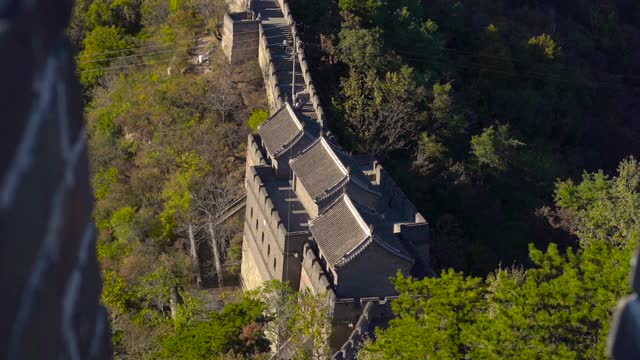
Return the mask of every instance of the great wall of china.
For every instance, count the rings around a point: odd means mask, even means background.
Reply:
[[[322,252],[311,238],[308,227],[294,228],[289,219],[283,219],[281,203],[296,200],[291,198],[293,189],[285,179],[276,181],[279,168],[274,176],[269,174],[272,166],[289,169],[281,162],[291,162],[290,158],[281,159],[265,148],[264,133],[248,136],[246,177],[247,203],[242,269],[245,288],[255,288],[268,279],[287,280],[293,288],[305,288],[328,293],[334,324],[333,348],[338,349],[332,359],[353,359],[364,339],[371,336],[375,326],[384,324],[391,316],[391,302],[396,296],[343,297],[336,293],[336,274],[329,270]],[[288,4],[285,0],[254,0],[249,11],[228,13],[224,18],[222,48],[231,63],[240,63],[257,59],[263,74],[270,112],[275,118],[288,112],[283,110],[295,97],[303,102],[294,113],[290,107],[288,114],[312,137],[330,136],[327,126],[327,119],[314,84],[301,40]],[[352,156],[357,166],[396,203],[396,208],[408,221],[394,225],[394,231],[408,238],[428,237],[428,224],[377,161],[367,156]],[[428,246],[424,241],[410,250],[419,256],[416,261],[428,267]],[[264,218],[260,224],[257,218]],[[271,256],[274,264],[271,270]]]

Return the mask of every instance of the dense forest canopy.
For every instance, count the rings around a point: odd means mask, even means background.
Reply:
[[[531,265],[527,258],[527,243],[544,246],[552,241],[575,245],[575,241],[553,231],[536,212],[549,202],[557,178],[577,177],[584,171],[603,169],[611,173],[621,159],[640,150],[636,113],[640,106],[640,4],[633,1],[555,1],[401,0],[290,0],[292,8],[307,41],[307,53],[314,63],[315,74],[324,80],[319,85],[325,102],[333,104],[333,129],[343,144],[355,151],[377,153],[430,222],[434,231],[434,261],[440,269],[451,267],[476,274],[488,274],[498,263]]]

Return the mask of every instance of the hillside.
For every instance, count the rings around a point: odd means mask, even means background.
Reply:
[[[226,11],[225,2],[165,1],[116,1],[96,0],[77,2],[69,33],[78,51],[77,62],[85,96],[85,113],[88,124],[91,170],[96,201],[94,219],[98,227],[98,256],[103,270],[104,286],[102,300],[109,308],[116,358],[138,358],[150,356],[164,337],[219,308],[220,293],[237,290],[241,251],[241,224],[234,220],[220,224],[215,220],[219,213],[243,194],[245,136],[250,130],[245,124],[252,111],[265,106],[261,74],[255,62],[234,69],[228,65],[219,47],[217,25]],[[221,291],[200,290],[203,286],[210,289],[215,284]]]
[[[432,224],[436,239],[434,257],[441,269],[451,267],[476,274],[485,274],[498,265],[527,264],[527,243],[543,246],[554,240],[563,247],[577,242],[551,229],[539,214],[541,207],[551,203],[555,179],[576,178],[584,171],[603,169],[611,174],[621,159],[640,150],[637,122],[640,53],[640,5],[631,1],[475,1],[383,1],[333,0],[313,1],[294,0],[290,3],[304,33],[314,76],[324,80],[318,85],[325,104],[333,104],[332,126],[343,144],[354,150],[377,153]],[[393,120],[368,122],[372,118]]]

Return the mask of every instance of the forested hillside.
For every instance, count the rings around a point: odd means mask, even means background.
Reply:
[[[432,259],[440,277],[420,280],[398,276],[394,281],[401,297],[392,304],[396,318],[358,353],[360,359],[405,359],[428,358],[457,359],[604,359],[606,338],[616,300],[628,293],[629,259],[638,242],[640,227],[639,164],[632,156],[640,151],[637,120],[640,61],[640,3],[629,1],[429,1],[327,0],[316,2],[292,0],[293,11],[301,24],[316,74],[322,74],[324,101],[332,103],[333,129],[342,143],[355,151],[377,154],[432,224]]]
[[[333,129],[343,144],[356,151],[376,153],[431,223],[435,242],[433,250],[435,265],[442,269],[450,267],[476,274],[487,274],[499,263],[531,265],[526,256],[529,242],[543,247],[554,240],[564,246],[577,244],[574,240],[552,230],[537,212],[552,200],[554,182],[559,178],[576,178],[584,171],[602,169],[611,174],[621,159],[640,150],[637,114],[640,107],[640,3],[632,1],[596,0],[565,1],[543,0],[516,2],[511,1],[327,0],[315,1],[291,0],[292,8],[304,33],[310,58],[326,104],[333,103]]]
[[[77,1],[69,33],[78,52],[76,59],[84,92],[93,180],[96,200],[94,218],[99,230],[98,255],[103,270],[104,286],[102,300],[109,310],[116,358],[182,357],[181,349],[172,348],[172,338],[202,322],[217,334],[207,342],[208,350],[224,354],[230,351],[239,355],[264,351],[268,341],[255,345],[252,339],[239,339],[243,329],[255,325],[261,315],[256,303],[246,300],[216,316],[217,301],[199,287],[237,285],[241,252],[242,226],[238,218],[222,224],[216,222],[216,216],[234,200],[243,195],[244,157],[246,135],[250,130],[245,123],[252,111],[265,106],[261,73],[256,63],[236,68],[229,67],[219,48],[218,24],[226,10],[225,1],[105,0]],[[205,60],[202,65],[196,61],[200,54]]]
[[[579,246],[564,252],[552,243],[545,252],[530,246],[529,255],[534,267],[527,269],[520,266],[500,267],[485,278],[471,277],[452,270],[443,271],[439,278],[419,280],[399,276],[394,282],[401,295],[393,305],[396,316],[388,329],[378,332],[378,340],[361,351],[360,359],[409,359],[424,358],[461,359],[605,359],[605,348],[613,309],[618,299],[628,293],[629,261],[640,235],[640,164],[633,158],[620,162],[616,177],[609,177],[600,172],[584,175],[579,184],[569,180],[558,183],[555,192],[555,210],[545,209],[551,223],[579,238]]]

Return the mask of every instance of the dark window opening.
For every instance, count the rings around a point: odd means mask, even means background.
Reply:
[[[273,263],[273,268],[275,271],[276,267],[276,258],[274,258]]]
[[[269,256],[270,252],[270,245],[268,245],[268,251],[267,253]]]
[[[262,232],[261,237],[261,241],[263,245],[264,243],[264,232]]]

